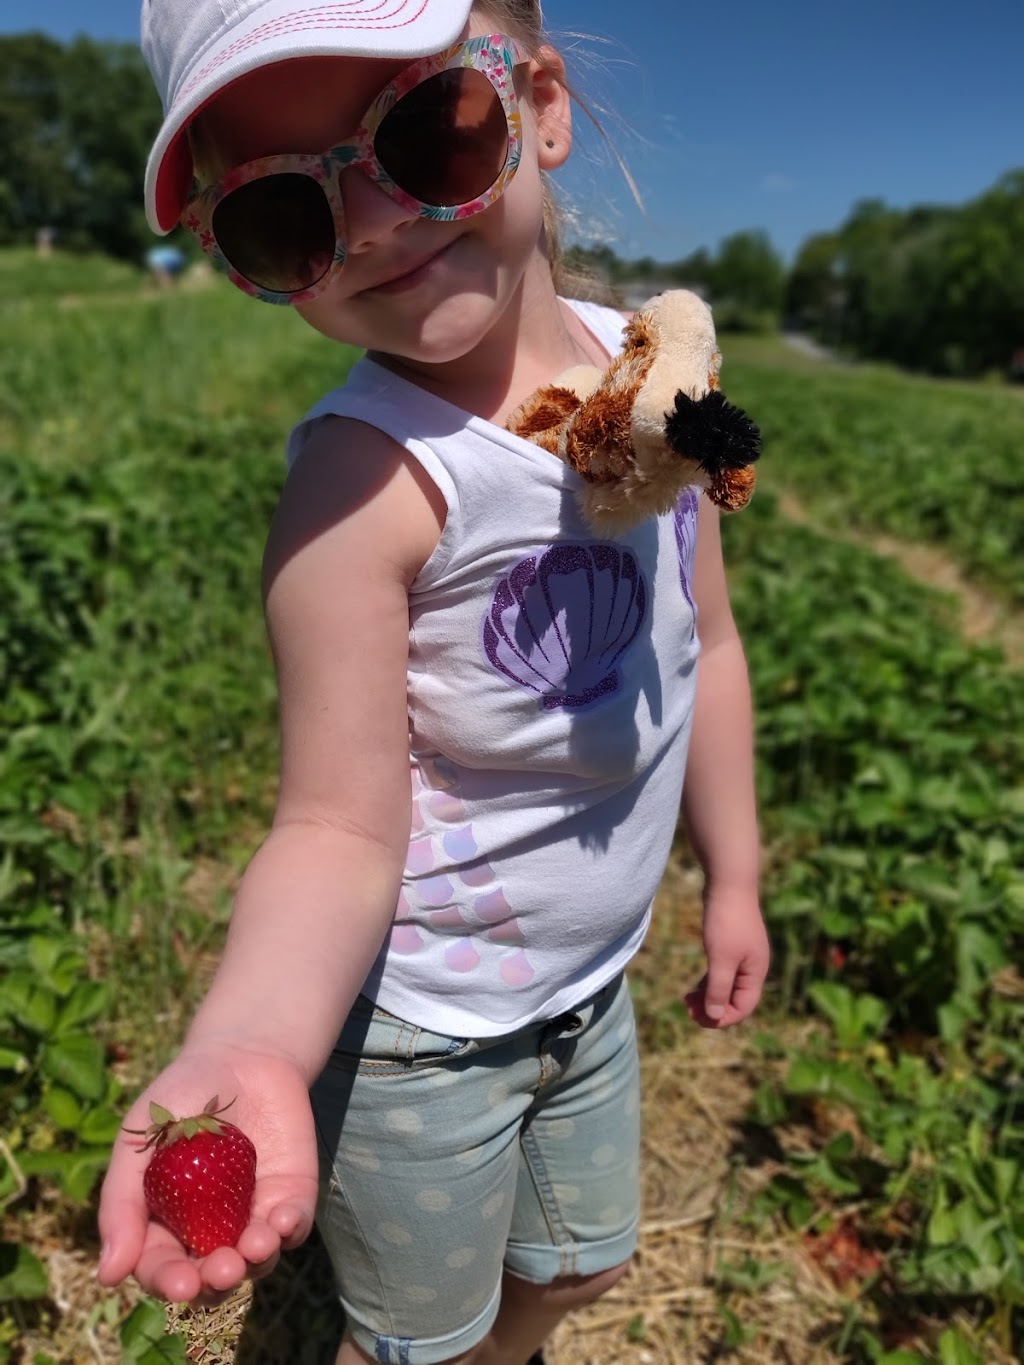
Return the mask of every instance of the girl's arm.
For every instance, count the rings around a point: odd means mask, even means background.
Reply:
[[[332,419],[319,430],[288,479],[264,559],[267,618],[278,673],[282,744],[280,796],[272,830],[241,880],[220,965],[180,1052],[138,1099],[124,1119],[127,1130],[146,1128],[150,1100],[181,1114],[197,1113],[213,1093],[232,1104],[230,1116],[258,1147],[257,1181],[251,1220],[235,1248],[220,1248],[198,1262],[147,1211],[141,1183],[146,1163],[138,1139],[118,1138],[103,1187],[98,1217],[103,1244],[98,1278],[108,1286],[133,1273],[147,1291],[174,1300],[207,1301],[272,1268],[282,1248],[299,1244],[311,1227],[317,1188],[317,1155],[308,1092],[388,931],[397,897],[411,823],[406,692],[409,584],[436,544],[445,511],[439,493],[400,449],[360,424]]]
[[[412,460],[386,438],[358,423],[332,419],[319,428],[291,473],[270,533],[264,564],[264,600],[278,680],[282,746],[279,800],[271,832],[247,870],[238,890],[222,962],[190,1029],[185,1048],[223,1042],[286,1055],[311,1082],[319,1072],[387,933],[396,904],[411,826],[406,681],[409,585],[437,543],[444,512],[440,495]]]
[[[708,961],[707,975],[685,999],[693,1019],[707,1027],[725,1027],[748,1016],[758,1003],[769,960],[768,940],[761,916],[758,897],[760,850],[754,786],[752,706],[745,658],[731,610],[723,561],[718,510],[705,498],[701,499],[694,573],[694,591],[702,649],[699,665],[694,717],[683,795],[683,815],[689,838],[705,874],[704,940]]]

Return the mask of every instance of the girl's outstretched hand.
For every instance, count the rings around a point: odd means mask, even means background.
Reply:
[[[770,959],[769,941],[756,894],[735,889],[716,891],[711,889],[706,896],[704,915],[704,943],[708,966],[705,976],[683,999],[691,1019],[701,1027],[720,1029],[736,1024],[750,1015],[759,1002]]]
[[[151,1218],[143,1195],[143,1176],[152,1151],[141,1152],[145,1140],[123,1130],[116,1142],[100,1199],[99,1222],[102,1245],[98,1275],[102,1285],[113,1286],[132,1274],[147,1292],[166,1300],[212,1302],[235,1289],[247,1278],[258,1278],[274,1267],[281,1251],[299,1245],[311,1230],[317,1191],[317,1157],[314,1128],[306,1080],[298,1068],[284,1057],[226,1047],[183,1051],[142,1094],[125,1116],[124,1129],[145,1130],[150,1122],[149,1107],[151,1100],[178,1115],[199,1114],[210,1097],[218,1094],[222,1104],[234,1100],[223,1117],[245,1131],[257,1152],[256,1183],[250,1221],[234,1248],[221,1248],[200,1259],[189,1253],[173,1233]]]

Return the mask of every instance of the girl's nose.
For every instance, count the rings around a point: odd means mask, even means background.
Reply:
[[[339,179],[345,218],[346,246],[349,254],[372,248],[418,216],[415,210],[406,208],[390,196],[358,167],[350,167],[340,175]]]

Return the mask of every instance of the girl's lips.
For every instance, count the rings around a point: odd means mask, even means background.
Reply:
[[[427,279],[433,266],[447,251],[451,243],[403,269],[402,273],[388,278],[377,284],[368,286],[362,293],[398,294],[416,287]]]

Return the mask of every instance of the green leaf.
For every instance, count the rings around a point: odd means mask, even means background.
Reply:
[[[946,1044],[956,1044],[962,1041],[976,1012],[967,1007],[956,999],[939,1006],[937,1013],[940,1037]]]
[[[163,1306],[151,1299],[143,1299],[135,1307],[122,1324],[120,1332],[120,1341],[122,1349],[131,1360],[136,1360],[147,1350],[165,1335],[167,1323],[166,1311]]]
[[[59,1011],[56,1023],[56,1031],[63,1032],[92,1019],[104,1012],[110,1000],[110,992],[107,986],[98,982],[87,981],[79,983]]]
[[[971,1344],[958,1332],[950,1328],[940,1336],[938,1344],[938,1356],[940,1365],[984,1365],[982,1357],[976,1352]]]
[[[54,1039],[47,1045],[43,1060],[43,1069],[47,1075],[65,1085],[81,1098],[96,1100],[101,1098],[104,1090],[105,1072],[103,1049],[97,1040],[83,1034],[71,1034]]]
[[[822,1154],[831,1162],[846,1160],[854,1154],[855,1146],[853,1135],[844,1130],[828,1141],[823,1149]]]
[[[58,1086],[51,1086],[44,1092],[43,1105],[46,1112],[58,1128],[70,1131],[76,1131],[82,1119],[82,1107],[80,1102],[70,1091]]]
[[[840,1045],[845,1048],[855,1048],[879,1035],[889,1014],[885,1004],[876,997],[866,993],[856,994],[843,984],[836,982],[818,981],[809,986],[808,993],[816,1005],[832,1022]]]
[[[988,984],[992,974],[1007,963],[1005,951],[999,938],[976,923],[969,922],[959,925],[956,938],[956,951],[960,990],[967,995],[973,995]]]
[[[813,1094],[838,1099],[857,1109],[876,1105],[879,1098],[878,1089],[872,1080],[852,1063],[824,1061],[799,1053],[792,1062],[786,1078],[786,1089],[796,1095]]]
[[[0,1242],[0,1302],[8,1302],[16,1300],[32,1300],[44,1297],[49,1291],[49,1281],[45,1266],[27,1247],[8,1242]]]
[[[79,1134],[84,1141],[97,1144],[110,1144],[116,1140],[121,1129],[121,1117],[107,1106],[89,1110],[83,1119],[79,1129]]]
[[[36,935],[29,940],[28,949],[29,960],[34,970],[41,976],[48,976],[58,962],[66,947],[66,940],[62,938]]]
[[[735,1350],[747,1343],[749,1336],[747,1331],[738,1315],[731,1309],[724,1304],[719,1303],[717,1307],[717,1311],[723,1323],[723,1337],[726,1348],[731,1351]]]
[[[927,1239],[931,1247],[950,1245],[955,1241],[957,1236],[957,1224],[956,1219],[949,1208],[944,1191],[939,1197],[928,1221],[927,1228]]]
[[[0,1070],[12,1071],[19,1074],[28,1069],[29,1061],[25,1054],[21,1051],[6,1047],[0,1046]]]
[[[820,1093],[827,1089],[829,1064],[804,1054],[798,1054],[791,1063],[786,1078],[786,1089],[791,1093],[797,1095]]]
[[[83,1149],[73,1154],[74,1159],[69,1165],[62,1182],[64,1191],[71,1200],[80,1203],[86,1202],[91,1194],[98,1178],[109,1165],[110,1151],[105,1147],[98,1150]]]
[[[137,1365],[187,1365],[188,1358],[185,1340],[180,1334],[175,1333],[164,1337],[158,1342],[149,1347],[141,1356],[137,1357]]]
[[[991,1162],[993,1181],[998,1201],[1002,1207],[1006,1208],[1010,1207],[1015,1189],[1024,1179],[1024,1169],[1015,1160],[1008,1158],[993,1158]]]
[[[41,1151],[26,1150],[19,1153],[18,1161],[23,1174],[27,1176],[39,1175],[54,1181],[68,1197],[76,1202],[84,1202],[92,1192],[97,1178],[109,1164],[110,1152],[108,1145],[100,1147],[80,1148],[74,1151],[69,1151],[52,1148]]]
[[[4,983],[2,999],[0,1003],[6,1013],[29,1032],[43,1036],[49,1034],[55,1022],[57,1002],[53,992],[38,983],[31,974],[25,971],[16,971],[9,974]]]

